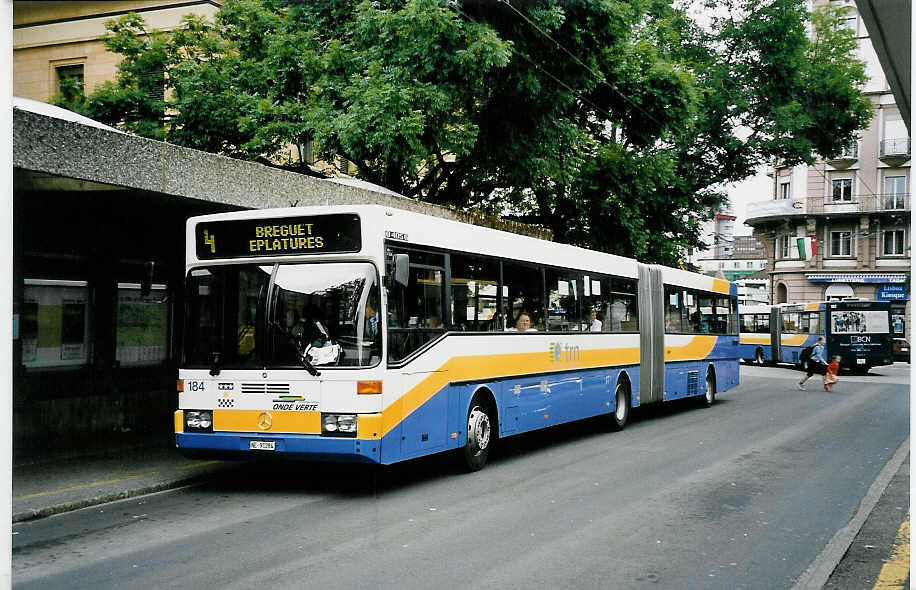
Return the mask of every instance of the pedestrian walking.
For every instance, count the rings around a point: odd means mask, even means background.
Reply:
[[[826,372],[823,378],[825,391],[831,391],[834,384],[838,382],[838,374],[841,357],[837,355],[833,357],[832,362],[827,367]]]
[[[807,364],[807,374],[797,385],[798,389],[805,390],[807,381],[816,373],[823,376],[826,372],[827,363],[825,347],[824,345],[825,341],[824,337],[819,337],[812,350],[810,358]]]

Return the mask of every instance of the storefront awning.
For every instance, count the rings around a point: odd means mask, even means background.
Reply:
[[[903,273],[881,274],[845,273],[813,273],[805,275],[808,281],[814,283],[905,283],[907,280],[907,274]]]

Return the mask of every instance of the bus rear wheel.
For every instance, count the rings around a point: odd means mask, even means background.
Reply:
[[[706,391],[702,401],[703,407],[710,407],[715,403],[716,391],[715,377],[712,373],[708,373],[706,379]]]
[[[762,349],[758,348],[756,352],[754,361],[756,365],[761,366],[765,365],[765,357]]]
[[[467,439],[463,451],[463,456],[465,465],[469,471],[478,471],[485,465],[493,440],[493,427],[495,423],[491,416],[492,412],[489,406],[478,397],[475,397],[468,412],[467,425]]]
[[[625,383],[621,381],[617,385],[615,393],[615,400],[616,404],[615,409],[610,418],[610,428],[615,431],[620,431],[626,426],[628,419],[630,408],[629,391]]]

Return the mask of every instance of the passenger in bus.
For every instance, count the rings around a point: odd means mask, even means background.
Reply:
[[[434,315],[428,318],[426,324],[427,322],[427,328],[434,329],[440,329],[443,327],[439,317]]]
[[[589,317],[589,332],[602,332],[602,322],[599,318],[596,310],[591,310]]]
[[[531,326],[531,318],[529,312],[521,311],[516,319],[515,326],[514,328],[508,328],[507,331],[516,331],[520,332],[537,331],[537,329]]]

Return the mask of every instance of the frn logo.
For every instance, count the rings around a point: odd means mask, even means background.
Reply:
[[[573,346],[559,342],[554,342],[549,344],[549,358],[551,362],[575,362],[580,360],[580,350],[578,346]]]

